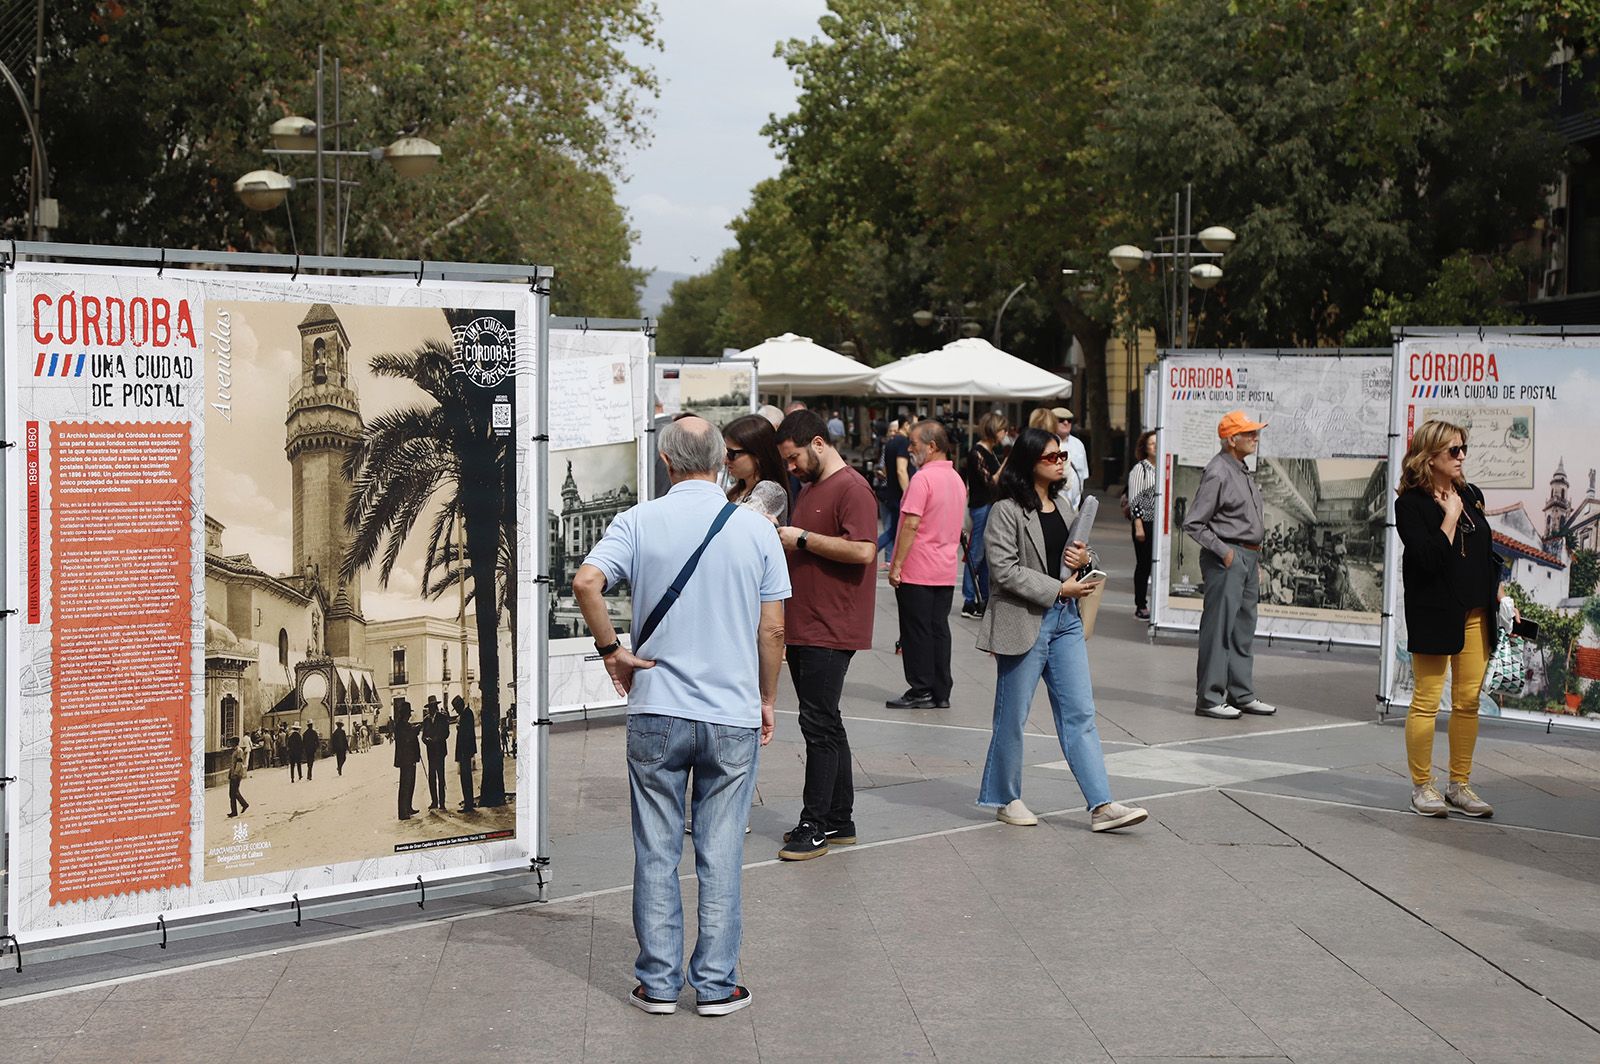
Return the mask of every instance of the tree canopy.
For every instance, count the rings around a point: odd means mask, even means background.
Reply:
[[[540,0],[107,0],[47,6],[42,125],[63,216],[57,237],[80,242],[275,251],[314,250],[315,212],[309,187],[292,192],[293,232],[286,209],[255,215],[237,201],[231,183],[246,171],[269,167],[267,126],[288,114],[313,115],[317,45],[329,58],[328,102],[333,57],[341,59],[345,147],[381,147],[412,125],[444,149],[443,163],[432,175],[407,181],[361,159],[344,161],[342,177],[356,181],[345,252],[356,256],[542,262],[557,266],[556,307],[595,315],[637,313],[637,274],[626,266],[631,235],[613,192],[619,153],[646,136],[654,76],[623,53],[629,42],[654,43],[654,7],[646,0],[620,0],[562,5]],[[24,127],[9,107],[0,116],[14,175],[26,175]],[[23,223],[25,176],[16,176],[5,204],[4,231],[15,236]],[[308,163],[284,162],[285,172],[309,174]]]

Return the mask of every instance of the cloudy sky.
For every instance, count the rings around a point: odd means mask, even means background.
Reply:
[[[759,131],[773,113],[788,113],[797,93],[788,67],[773,54],[778,41],[816,36],[817,19],[827,10],[824,0],[658,0],[662,52],[637,50],[634,57],[655,67],[661,81],[652,145],[631,155],[619,197],[640,237],[633,250],[634,266],[692,274],[706,271],[720,251],[734,242],[725,226],[746,206],[753,185],[776,174],[780,164]]]

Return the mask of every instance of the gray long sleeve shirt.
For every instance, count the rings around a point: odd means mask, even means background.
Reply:
[[[1205,466],[1182,529],[1201,546],[1219,557],[1226,557],[1231,548],[1225,540],[1259,545],[1264,537],[1264,505],[1260,490],[1242,462],[1226,451],[1221,451]]]

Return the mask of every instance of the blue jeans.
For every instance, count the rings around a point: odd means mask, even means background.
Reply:
[[[884,528],[877,540],[877,547],[880,552],[888,551],[891,562],[894,545],[898,531],[900,498],[895,498],[892,503],[880,503],[884,513]]]
[[[1090,811],[1112,800],[1098,733],[1085,644],[1077,602],[1057,603],[1046,612],[1034,648],[1021,655],[996,654],[998,673],[993,720],[993,730],[977,802],[979,806],[1000,807],[1021,797],[1024,726],[1041,676],[1045,681],[1060,744]]]
[[[984,535],[991,506],[986,505],[969,510],[971,524],[967,563],[963,567],[963,604],[973,604],[987,601],[990,591],[988,566],[985,554]]]
[[[633,714],[628,717],[627,746],[635,856],[633,922],[640,949],[634,971],[649,997],[676,1000],[683,986],[684,927],[678,868],[684,837],[684,796],[691,772],[695,859],[698,884],[698,941],[688,965],[688,980],[702,1000],[719,1000],[733,995],[742,930],[741,878],[744,835],[758,768],[758,729],[709,724],[656,714]]]

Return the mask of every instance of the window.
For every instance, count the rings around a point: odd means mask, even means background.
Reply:
[[[220,710],[219,736],[224,740],[238,734],[238,701],[231,693],[221,699]]]
[[[392,650],[391,686],[399,686],[408,684],[406,672],[406,651],[404,647],[397,647]]]
[[[289,645],[289,637],[286,629],[280,629],[278,640],[278,655],[280,664],[286,671],[288,667]]]
[[[313,344],[313,383],[320,384],[327,382],[327,370],[326,341],[320,337]]]

